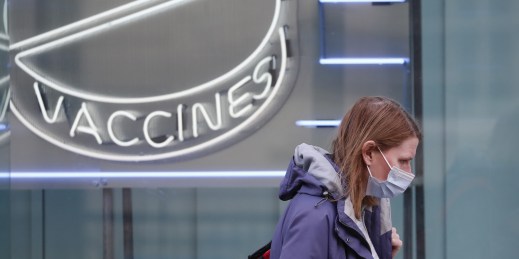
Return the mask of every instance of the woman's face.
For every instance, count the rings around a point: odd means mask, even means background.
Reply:
[[[371,152],[371,165],[369,166],[372,174],[374,177],[382,181],[387,180],[388,175],[391,168],[388,164],[389,163],[391,166],[395,166],[405,171],[405,172],[412,173],[411,168],[411,161],[415,156],[417,147],[419,143],[418,138],[414,137],[410,137],[402,142],[399,146],[393,147],[387,150],[383,151],[382,150],[383,154],[381,153],[378,148],[373,149],[376,151]],[[388,163],[387,163],[382,155],[384,155]]]

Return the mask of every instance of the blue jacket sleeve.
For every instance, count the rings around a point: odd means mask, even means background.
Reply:
[[[274,238],[272,242],[277,242],[276,246],[273,250],[279,249],[279,251],[274,251],[274,258],[287,259],[299,258],[303,259],[308,258],[328,258],[328,251],[331,233],[334,222],[326,208],[322,208],[321,205],[317,207],[315,206],[318,201],[317,197],[310,197],[306,195],[297,195],[291,202],[286,211],[280,226],[280,230],[278,239]],[[327,208],[330,204],[324,203],[322,206]]]

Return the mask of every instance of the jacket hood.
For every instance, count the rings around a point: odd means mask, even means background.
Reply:
[[[330,153],[321,148],[303,143],[297,146],[293,157],[288,167],[284,178],[280,186],[279,196],[281,200],[287,200],[291,199],[299,192],[317,196],[325,196],[327,191],[332,197],[337,198],[342,196],[342,189],[338,166],[332,160]]]
[[[337,202],[336,206],[338,218],[334,226],[343,226],[353,231],[347,231],[340,228],[335,228],[340,238],[350,246],[358,254],[362,254],[366,258],[370,258],[370,246],[373,246],[380,258],[391,258],[391,211],[389,199],[386,198],[380,199],[378,206],[367,206],[363,208],[362,219],[356,219],[354,214],[353,207],[351,200],[343,195],[343,189],[339,175],[340,171],[338,167],[332,160],[331,154],[325,150],[321,148],[303,143],[296,147],[294,155],[288,167],[284,178],[281,184],[279,194],[279,198],[285,201],[291,199],[299,193],[306,194],[314,196],[323,197],[328,201],[328,194]],[[369,250],[361,249],[362,245]],[[365,228],[365,232],[360,228]],[[357,237],[363,237],[361,240]],[[320,204],[320,200],[316,205]]]

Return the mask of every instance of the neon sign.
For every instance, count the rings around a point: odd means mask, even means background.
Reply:
[[[31,62],[32,57],[51,52],[91,38],[101,37],[121,28],[130,28],[150,16],[172,10],[190,2],[186,0],[154,1],[141,0],[130,3],[12,44],[10,48],[16,65],[17,77],[13,78],[13,97],[10,104],[12,112],[24,125],[41,138],[68,151],[95,158],[118,161],[149,161],[163,159],[186,159],[204,155],[232,144],[251,134],[270,119],[287,98],[293,86],[297,69],[297,55],[289,56],[289,49],[293,53],[298,49],[287,45],[288,39],[297,37],[296,18],[288,14],[298,2],[274,0],[274,12],[270,24],[258,46],[243,60],[226,72],[200,84],[185,86],[179,91],[162,94],[151,94],[143,96],[122,96],[105,92],[88,91],[47,74]]]
[[[4,122],[6,118],[6,116],[10,95],[9,80],[9,76],[4,76],[6,77],[0,78],[0,122]]]

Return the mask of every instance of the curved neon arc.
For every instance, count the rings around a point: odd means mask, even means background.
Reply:
[[[259,108],[249,117],[243,122],[234,128],[215,138],[201,144],[177,151],[163,153],[145,156],[100,154],[99,152],[94,152],[67,145],[47,135],[34,126],[22,116],[12,101],[10,103],[11,110],[15,115],[23,124],[37,135],[49,142],[63,149],[79,154],[95,158],[114,161],[135,162],[150,161],[164,159],[186,155],[206,149],[223,142],[227,140],[251,124],[269,105],[275,97],[284,79],[287,64],[287,54],[285,36],[283,26],[278,29],[281,51],[281,63],[279,75],[271,94]]]
[[[27,56],[37,54],[50,49],[58,47],[64,44],[72,42],[85,37],[91,34],[102,31],[107,30],[116,25],[125,23],[155,11],[163,11],[164,6],[168,6],[173,3],[177,5],[177,1],[164,3],[116,20],[95,27],[66,37],[19,53],[15,56],[15,62],[19,67],[38,81],[43,83],[47,86],[65,94],[86,100],[97,102],[119,104],[129,104],[148,103],[164,101],[189,96],[204,91],[220,83],[224,82],[236,74],[254,61],[267,44],[273,33],[277,24],[280,14],[280,0],[276,0],[274,16],[271,24],[265,36],[258,47],[243,61],[231,70],[220,76],[212,80],[179,92],[156,96],[129,98],[114,97],[103,95],[88,93],[82,93],[65,86],[62,86],[53,82],[38,74],[23,63],[21,59]]]
[[[10,100],[11,96],[11,90],[9,87],[7,90],[6,96],[3,101],[4,101],[5,99],[6,103],[2,103],[0,110],[0,122],[5,120],[6,115],[7,113],[7,109],[9,105],[8,106],[7,100]]]
[[[154,1],[152,0],[133,0],[135,1],[108,10],[75,22],[66,25],[46,32],[40,34],[18,42],[11,44],[10,49],[11,50],[19,49],[32,44],[37,44],[38,42],[47,40],[60,34],[63,34],[80,27],[84,26],[88,26],[88,24],[98,21],[101,19],[105,19],[123,12],[129,11],[135,8],[139,8],[146,4]],[[6,7],[4,7],[4,13],[6,13]]]
[[[10,78],[10,76],[8,75],[6,76],[5,76],[1,78],[0,79],[0,85],[4,84],[8,82],[9,82]]]
[[[11,132],[10,130],[2,133],[0,133],[0,145],[4,145],[4,144],[8,143],[8,142],[10,139]]]
[[[1,106],[0,109],[0,122],[3,122],[7,113],[7,109],[9,105],[7,102],[11,97],[11,88],[7,84],[4,89],[4,84],[6,84],[9,82],[10,78],[10,75],[0,78],[0,90],[2,90],[6,91],[5,97],[3,97],[0,101]],[[0,142],[1,144],[1,140]]]

